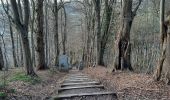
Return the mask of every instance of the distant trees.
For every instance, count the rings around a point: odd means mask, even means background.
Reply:
[[[54,35],[54,39],[55,55],[55,65],[58,66],[59,60],[58,62],[59,58],[59,55],[61,51],[60,52],[59,37],[59,20],[58,22],[59,14],[59,9],[61,12],[61,24],[60,22],[61,27],[60,32],[61,30],[62,42],[62,48],[63,54],[66,54],[66,49],[67,33],[67,19],[66,10],[64,5],[67,3],[70,3],[70,1],[66,1],[60,0],[61,1],[53,0],[54,2],[52,11],[54,16],[54,33],[55,31]],[[64,21],[63,18],[63,14],[64,16]]]
[[[70,1],[67,2],[60,0],[47,1],[45,6],[44,8],[43,2],[44,4],[43,0],[39,0],[37,1],[33,0],[27,1],[29,0],[12,0],[8,1],[8,0],[5,1],[1,0],[5,13],[6,13],[9,20],[9,28],[11,36],[12,44],[12,48],[14,64],[16,66],[18,66],[17,62],[21,63],[19,62],[25,61],[25,64],[24,62],[26,68],[27,74],[32,76],[36,75],[33,68],[35,65],[37,69],[45,69],[47,68],[46,61],[44,60],[48,60],[47,58],[53,59],[51,56],[47,55],[48,51],[52,50],[56,51],[55,56],[56,60],[55,61],[55,65],[58,65],[58,59],[60,52],[58,26],[58,15],[61,15],[61,20],[63,16],[64,17],[60,24],[61,26],[62,46],[64,55],[66,53],[67,29],[67,18],[65,6],[66,3],[70,3]],[[54,20],[55,26],[52,30],[54,30],[55,34],[51,34],[52,32],[47,34],[47,27],[50,31],[51,28],[49,26],[48,21],[52,21],[50,20]],[[54,13],[54,16],[50,16],[49,20],[48,18],[47,20],[47,11],[50,15],[51,13],[50,11],[48,12],[48,8],[49,8],[51,7],[53,8],[52,12]],[[55,45],[52,45],[47,48],[45,45],[50,45],[51,41]],[[47,36],[51,38],[52,37],[54,36],[54,40],[52,38],[49,43]],[[36,42],[36,48],[34,48],[34,39]],[[57,14],[59,10],[61,10],[61,14]],[[44,16],[43,9],[45,9],[45,18]],[[16,31],[16,29],[19,33],[18,35]],[[48,43],[44,43],[46,40]],[[24,54],[22,54],[22,51],[24,51]],[[12,26],[14,23],[15,27]],[[45,26],[44,23],[44,19],[45,21]],[[16,50],[15,52],[15,48],[17,48]],[[53,56],[53,53],[49,53],[52,54]],[[51,18],[54,17],[54,19]],[[10,2],[9,4],[7,3]],[[46,30],[45,32],[43,31]],[[36,38],[33,37],[35,36]],[[55,48],[52,47],[54,46]],[[46,56],[45,54],[46,51]],[[37,56],[34,55],[36,54]],[[23,65],[18,65],[21,66]]]

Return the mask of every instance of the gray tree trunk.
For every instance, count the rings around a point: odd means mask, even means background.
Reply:
[[[163,79],[166,83],[170,85],[170,61],[169,63],[170,59],[170,51],[169,53],[170,49],[170,13],[167,13],[167,17],[166,20],[164,19],[165,11],[165,0],[161,0],[160,3],[160,29],[162,44],[162,52],[159,63],[158,64],[156,70],[154,74],[154,80],[159,81],[161,79]],[[170,12],[169,9],[168,12]]]
[[[27,72],[27,75],[33,76],[37,76],[36,75],[33,69],[31,57],[30,47],[28,37],[28,26],[30,14],[29,1],[27,0],[23,0],[24,14],[23,22],[22,24],[21,17],[19,16],[23,16],[19,14],[18,8],[16,0],[10,0],[11,4],[11,6],[13,13],[14,18],[13,21],[14,19],[14,24],[16,24],[16,28],[20,31],[22,42],[24,51],[25,63],[26,68]]]
[[[62,35],[63,35],[63,40],[62,38],[63,44],[63,54],[66,54],[66,47],[67,33],[67,17],[65,7],[63,5],[64,15],[64,31]]]
[[[139,2],[135,9],[134,10],[133,12],[132,10],[132,6],[133,0],[123,0],[122,10],[121,19],[121,26],[119,30],[119,31],[115,45],[115,52],[116,56],[115,61],[115,69],[122,69],[120,70],[128,69],[132,71],[133,69],[131,65],[131,60],[130,55],[131,57],[131,51],[130,36],[130,32],[133,20],[136,14],[136,12],[140,5],[142,0],[139,0]]]
[[[108,0],[105,0],[105,13],[104,11],[105,15],[104,13],[104,19],[105,19],[103,23],[104,23],[104,26],[102,27],[103,31],[102,30],[103,35],[102,33],[102,38],[100,42],[100,51],[99,55],[100,59],[100,65],[104,65],[104,63],[103,59],[106,46],[106,45],[108,41],[108,39],[110,35],[110,27],[112,20],[113,15],[111,15],[115,12],[112,12],[112,8],[113,2],[109,2]]]
[[[14,42],[13,33],[12,25],[10,24],[12,24],[9,18],[9,23],[10,33],[12,44],[12,51],[13,55],[14,67],[18,67],[18,65],[16,55]]]
[[[100,0],[94,0],[95,5],[94,3],[95,7],[96,19],[96,26],[97,24],[96,29],[97,33],[96,31],[97,39],[97,50],[98,60],[97,61],[99,62],[96,62],[100,65],[104,65],[103,60],[103,58],[101,56],[102,51],[100,50],[102,49],[101,46],[101,39],[102,41],[101,36],[101,24],[100,26],[101,23],[100,18],[101,20],[100,15],[101,10],[100,12],[101,9],[100,8],[101,5]]]
[[[1,71],[3,67],[4,69],[4,62],[3,55],[1,47],[1,44],[0,46],[0,59],[1,57],[0,62],[0,69]]]
[[[36,66],[35,53],[35,49],[34,42],[35,44],[34,39],[34,30],[35,16],[35,1],[33,0],[31,0],[32,7],[32,11],[31,24],[30,26],[31,30],[31,46],[32,46],[31,50],[32,56],[32,60],[33,66]]]
[[[46,0],[45,3],[45,59],[47,67],[49,64],[49,60],[48,55],[49,55],[48,48],[49,50],[48,46],[49,47],[48,45],[49,33],[49,27],[48,20],[49,16],[48,9],[48,2],[50,1]]]
[[[14,43],[15,45],[14,41],[13,34],[12,24],[9,12],[9,4],[7,0],[6,2],[6,6],[7,4],[6,8],[3,0],[1,0],[2,5],[5,12],[8,18],[9,24],[10,33],[12,45],[12,49],[13,57],[14,67],[18,67],[17,58],[16,57],[15,46]]]
[[[35,28],[37,28],[36,33],[36,39],[37,47],[36,45],[37,57],[37,65],[38,63],[37,68],[38,70],[42,70],[47,68],[46,64],[45,63],[45,56],[44,41],[44,34],[43,30],[44,26],[43,28],[44,22],[43,7],[43,0],[37,0],[36,5],[36,20],[37,24],[36,22],[37,27]]]
[[[59,45],[59,41],[58,28],[58,5],[57,0],[54,0],[54,10],[55,24],[55,29],[54,27],[55,31],[54,40],[55,48],[56,52],[55,50],[55,65],[58,66],[59,64],[59,56],[60,52]]]

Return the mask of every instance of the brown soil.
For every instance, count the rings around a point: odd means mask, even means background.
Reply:
[[[109,73],[107,68],[99,66],[98,67],[92,68],[85,68],[83,72],[89,75],[99,81],[103,83],[108,89],[116,91],[120,100],[157,100],[170,100],[170,86],[165,85],[163,82],[154,82],[151,75],[144,74],[140,74],[129,72],[119,72]]]
[[[58,72],[55,68],[53,69],[42,71],[38,71],[36,72],[42,81],[40,83],[34,84],[29,83],[21,81],[14,81],[9,83],[7,87],[10,91],[10,89],[14,89],[17,91],[14,93],[8,93],[8,99],[13,100],[42,100],[50,98],[53,96],[56,96],[58,93],[58,88],[60,87],[60,83],[64,80],[64,78],[66,75],[66,73],[64,73]]]

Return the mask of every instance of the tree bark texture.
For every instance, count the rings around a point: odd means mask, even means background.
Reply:
[[[59,45],[59,41],[58,28],[58,5],[57,0],[54,0],[54,11],[55,25],[55,29],[54,27],[55,31],[54,37],[55,51],[56,49],[55,54],[55,65],[58,66],[59,64],[59,56],[60,52]]]
[[[114,47],[116,55],[115,62],[115,68],[118,69],[123,69],[121,70],[126,69],[133,70],[132,66],[131,65],[131,58],[130,60],[131,51],[130,36],[130,32],[132,24],[133,18],[134,18],[132,10],[132,0],[123,0],[122,14],[121,17],[121,27],[120,27],[116,42],[115,49]]]
[[[100,45],[101,41],[100,43],[101,39],[101,24],[100,26],[101,23],[100,18],[101,20],[100,14],[101,10],[100,12],[101,8],[101,6],[100,8],[101,4],[100,0],[94,0],[95,11],[96,19],[96,28],[97,42],[97,50],[98,60],[97,61],[99,62],[96,62],[100,65],[103,65],[103,58],[99,56],[101,56],[101,45],[100,47],[101,43]]]
[[[169,13],[170,11],[168,11],[166,18],[167,19],[164,19],[165,5],[165,0],[161,0],[160,3],[160,31],[161,35],[162,47],[162,51],[159,63],[158,64],[156,70],[154,74],[154,80],[159,81],[161,79],[165,81],[166,83],[170,85],[170,61],[169,63],[170,59],[170,51],[169,53],[170,49],[170,13]]]
[[[0,62],[0,69],[1,71],[3,67],[4,69],[4,62],[2,50],[1,45],[0,48],[0,59],[1,57]]]
[[[44,34],[43,30],[44,26],[43,28],[44,22],[43,7],[43,0],[37,0],[36,5],[36,25],[37,25],[36,29],[37,27],[36,32],[36,39],[37,47],[36,45],[37,59],[37,69],[40,70],[46,69],[47,67],[45,63],[45,55],[44,40]]]

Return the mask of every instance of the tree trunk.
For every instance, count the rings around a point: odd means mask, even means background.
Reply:
[[[24,33],[28,33],[27,29],[22,28],[21,30],[20,28],[21,37],[24,51],[25,62],[26,70],[27,68],[26,72],[27,70],[27,75],[36,76],[36,75],[33,69],[31,57],[30,47],[28,37],[29,36]]]
[[[37,56],[37,64],[38,62],[37,68],[38,70],[42,70],[47,68],[46,64],[45,63],[45,58],[44,43],[44,37],[43,26],[44,22],[43,7],[43,0],[39,0],[35,3],[37,3],[36,6],[37,7],[36,10],[36,15],[37,13],[36,17],[37,25],[36,29],[37,28],[36,34],[37,48],[36,46]]]
[[[59,64],[59,57],[60,51],[59,46],[59,42],[58,29],[58,7],[57,3],[58,5],[57,0],[54,0],[54,10],[55,24],[55,29],[54,27],[55,31],[54,40],[55,48],[55,52],[56,50],[55,55],[55,65],[58,66]]]
[[[3,56],[4,54],[3,58],[4,56],[4,63],[5,61],[4,66],[5,70],[7,71],[9,66],[7,56],[6,44],[5,43],[4,37],[5,36],[1,35],[3,45],[4,51]],[[3,34],[4,34],[4,33],[3,32]]]
[[[1,44],[0,46],[0,59],[1,57],[0,62],[0,69],[1,71],[3,67],[4,69],[4,64],[3,55],[1,47]]]
[[[15,42],[14,44],[13,32],[11,19],[9,13],[9,6],[8,1],[6,2],[7,6],[5,8],[5,5],[3,1],[1,0],[3,7],[4,10],[7,15],[9,24],[10,33],[12,45],[12,49],[13,57],[14,67],[18,67],[17,59],[15,49],[15,44],[14,46]],[[19,2],[20,2],[20,1],[19,0]]]
[[[63,40],[62,39],[63,43],[63,54],[66,54],[66,47],[67,33],[67,17],[65,7],[63,5],[64,15],[64,19],[65,17],[64,22],[64,27]]]
[[[132,69],[130,58],[131,52],[130,47],[131,49],[130,40],[130,32],[132,24],[133,18],[134,18],[132,10],[132,0],[123,0],[124,3],[123,4],[122,12],[121,21],[121,26],[119,30],[118,36],[116,41],[116,45],[114,49],[115,49],[116,53],[115,66],[116,69],[123,69],[121,70],[126,69],[133,70],[133,67]]]
[[[161,0],[160,3],[160,29],[161,39],[162,49],[163,49],[161,54],[161,58],[157,66],[157,68],[154,74],[154,80],[155,80],[159,81],[161,77],[162,70],[164,61],[165,61],[166,47],[167,36],[165,35],[167,35],[165,31],[164,20],[165,22],[164,16],[165,10],[164,6],[165,8],[165,0]]]
[[[98,60],[97,61],[98,65],[104,65],[103,62],[103,58],[101,58],[101,51],[102,53],[100,44],[101,42],[100,43],[101,39],[101,27],[100,23],[101,25],[100,20],[100,7],[101,5],[100,0],[94,0],[95,6],[96,20],[96,26],[97,24],[96,29],[97,33],[96,31],[97,35],[96,33],[97,37],[97,50]]]
[[[33,66],[36,66],[35,53],[34,39],[34,30],[35,16],[35,1],[33,0],[31,0],[32,6],[32,11],[31,24],[30,29],[31,27],[31,48],[32,46],[31,50],[32,56],[32,60]]]
[[[131,71],[133,71],[133,69],[131,65],[131,61],[130,57],[131,53],[130,34],[130,32],[133,20],[136,15],[136,13],[142,1],[143,0],[139,0],[138,4],[137,5],[132,12],[132,6],[133,0],[122,0],[123,2],[122,8],[121,21],[121,26],[119,30],[119,31],[115,45],[115,54],[116,54],[115,56],[114,69],[122,69],[120,70],[129,69]]]
[[[47,67],[49,65],[49,61],[48,56],[49,55],[48,50],[48,42],[49,32],[49,28],[48,19],[49,17],[48,13],[49,15],[48,10],[48,1],[46,0],[45,3],[45,60]]]
[[[17,37],[19,37],[18,41],[20,46],[19,45],[20,49],[20,66],[23,67],[24,67],[24,53],[22,52],[24,52],[21,38],[21,37],[20,33],[19,36]]]
[[[104,18],[105,18],[104,22],[104,26],[102,27],[103,31],[102,30],[103,35],[102,36],[102,40],[100,42],[100,52],[99,56],[100,60],[99,59],[100,65],[104,65],[104,60],[103,59],[106,46],[106,45],[108,41],[108,39],[110,35],[110,27],[112,20],[113,15],[111,15],[115,12],[112,12],[112,4],[113,3],[109,4],[108,0],[105,0],[105,10],[104,14],[105,12]]]
[[[166,20],[164,19],[165,5],[165,0],[161,0],[160,3],[160,29],[162,44],[162,51],[161,58],[159,62],[156,70],[154,74],[154,80],[159,81],[161,79],[165,81],[166,83],[170,85],[170,61],[169,63],[170,59],[170,51],[169,53],[170,49],[170,12],[169,14],[170,10],[167,14],[167,16]]]
[[[23,48],[24,50],[25,64],[27,71],[27,75],[33,76],[37,76],[36,75],[33,69],[31,57],[30,47],[28,37],[28,26],[30,14],[29,1],[27,0],[23,0],[24,14],[24,20],[22,24],[22,22],[20,18],[22,18],[19,16],[23,16],[19,14],[18,8],[16,0],[10,0],[11,4],[11,7],[13,11],[14,20],[14,24],[16,24],[16,28],[20,31],[22,42]]]
[[[12,24],[9,17],[8,16],[9,23],[10,33],[12,44],[12,51],[13,55],[14,67],[18,67],[18,65],[16,55],[14,42],[13,33],[12,25],[10,24]]]
[[[166,56],[165,61],[163,65],[163,73],[165,76],[165,81],[169,86],[170,84],[170,61],[169,63],[170,59],[170,52],[167,51],[170,51],[170,23],[168,26],[168,31],[169,29],[167,36],[167,44],[166,48],[167,48],[166,52]],[[170,21],[170,14],[169,16],[169,23]]]
[[[91,53],[91,45],[93,41],[92,39],[94,27],[95,25],[95,13],[94,15],[95,11],[94,6],[89,6],[88,4],[92,5],[93,3],[93,1],[90,1],[86,0],[83,2],[86,2],[84,3],[88,5],[85,5],[85,11],[86,9],[85,14],[86,28],[87,32],[86,30],[87,34],[86,32],[87,36],[85,50],[85,54],[84,52],[85,58],[84,56],[85,62],[85,66],[90,67],[91,65],[91,61],[90,63],[92,55],[90,55]],[[98,58],[97,59],[98,61]]]
[[[103,47],[101,45],[99,56],[100,60],[99,58],[99,63],[97,64],[102,65],[104,66],[104,62],[103,57],[104,59],[104,54],[105,48],[101,48]]]

